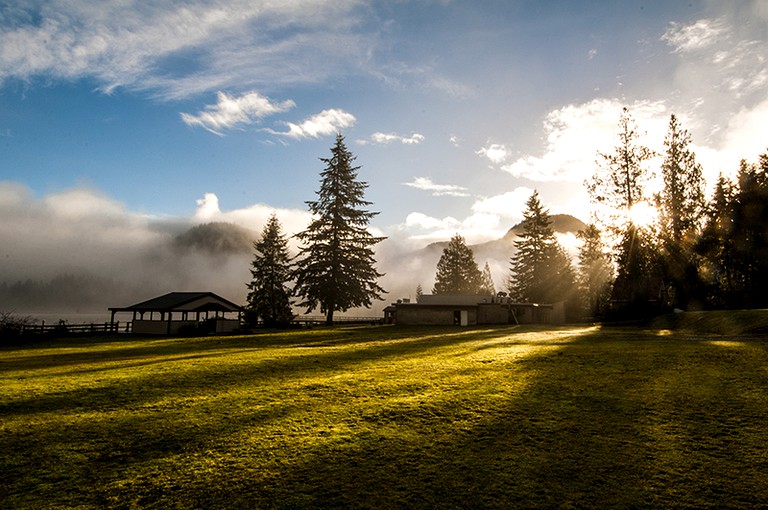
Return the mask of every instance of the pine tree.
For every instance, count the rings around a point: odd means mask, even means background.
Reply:
[[[601,317],[606,313],[611,290],[611,285],[613,281],[613,269],[599,230],[594,224],[590,224],[583,230],[578,232],[577,237],[582,241],[578,256],[578,281],[581,295],[589,315],[595,317]]]
[[[697,294],[698,270],[693,247],[698,237],[705,206],[704,199],[702,170],[689,146],[691,140],[688,132],[681,128],[676,116],[671,115],[668,131],[664,144],[666,149],[661,169],[664,184],[662,192],[656,197],[660,214],[660,238],[662,245],[662,261],[665,274],[674,287],[677,306],[686,308],[693,295]]]
[[[618,214],[613,220],[612,228],[619,232],[625,232],[631,208],[645,199],[644,187],[651,176],[644,166],[646,162],[653,157],[654,153],[646,147],[636,144],[640,135],[635,122],[628,109],[624,107],[619,120],[619,142],[612,153],[598,153],[603,162],[591,180],[586,182],[588,192],[593,202],[607,206]]]
[[[735,245],[733,238],[734,230],[734,211],[736,190],[733,183],[725,177],[720,175],[716,184],[713,196],[706,211],[706,222],[701,236],[697,243],[696,249],[702,260],[700,272],[707,289],[706,298],[710,306],[717,308],[727,308],[730,304],[730,299],[739,284],[739,275],[735,263],[737,256]]]
[[[420,302],[423,295],[423,289],[421,283],[419,283],[416,288],[415,295],[415,299],[418,304]]]
[[[481,292],[482,275],[475,261],[473,251],[467,246],[463,237],[456,233],[451,239],[448,245],[444,250],[438,263],[433,294],[477,294]]]
[[[287,251],[287,242],[281,231],[281,226],[276,215],[272,214],[264,227],[260,239],[254,242],[254,257],[251,271],[252,281],[246,285],[250,291],[247,297],[247,311],[266,326],[275,326],[288,324],[293,318],[290,299],[291,291],[286,285],[290,279],[291,271],[290,258]]]
[[[612,153],[598,153],[603,162],[591,180],[586,185],[592,201],[605,207],[612,212],[606,227],[618,241],[614,249],[617,267],[617,275],[614,296],[619,296],[628,303],[629,313],[635,307],[638,313],[643,313],[649,296],[649,290],[657,278],[652,259],[654,255],[649,235],[631,220],[632,208],[645,200],[645,185],[652,175],[645,167],[646,162],[655,154],[649,149],[637,143],[640,136],[635,123],[628,109],[624,107],[619,122],[619,142]]]
[[[321,183],[317,200],[306,202],[314,218],[305,231],[295,236],[304,243],[300,251],[295,274],[295,293],[304,300],[298,306],[307,307],[307,314],[318,307],[325,316],[328,324],[332,324],[334,313],[356,307],[369,307],[373,301],[382,299],[381,294],[385,292],[376,282],[382,275],[376,270],[373,246],[386,238],[373,236],[367,229],[370,219],[378,213],[365,210],[371,203],[364,200],[364,192],[368,184],[356,179],[360,166],[352,166],[355,158],[345,145],[343,136],[338,133],[330,158],[320,158],[327,166],[321,174]]]
[[[561,301],[571,301],[574,297],[575,276],[568,256],[557,241],[548,212],[542,205],[535,191],[525,204],[527,208],[524,212],[523,231],[520,235],[520,240],[514,241],[517,250],[511,260],[511,270],[509,284],[509,292],[512,299],[519,302],[550,303]],[[573,309],[572,305],[567,308]]]
[[[490,267],[487,261],[486,262],[481,275],[481,293],[483,294],[496,295],[495,285],[492,276]]]
[[[768,297],[765,297],[765,290],[768,286],[768,213],[768,154],[760,155],[760,163],[750,164],[743,160],[741,164],[738,179],[738,190],[734,200],[734,221],[733,239],[735,251],[735,265],[741,279],[739,305],[747,308],[768,306]]]

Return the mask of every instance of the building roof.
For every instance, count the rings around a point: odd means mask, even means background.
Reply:
[[[111,311],[135,311],[139,312],[156,311],[162,312],[177,311],[216,311],[235,312],[240,311],[242,307],[211,292],[173,292],[154,298],[126,307],[113,307],[108,309]]]

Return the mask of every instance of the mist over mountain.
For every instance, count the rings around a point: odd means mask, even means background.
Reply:
[[[259,237],[257,232],[234,223],[218,221],[193,225],[154,223],[140,227],[122,225],[119,234],[101,226],[102,237],[81,235],[81,242],[63,242],[54,235],[41,236],[47,243],[43,255],[35,238],[21,237],[17,246],[7,249],[6,264],[0,267],[0,311],[23,313],[93,313],[106,315],[108,307],[125,306],[171,291],[211,291],[235,302],[244,304],[247,293],[246,283],[250,280],[250,266],[253,256],[253,242]],[[437,263],[447,242],[432,243],[416,250],[406,250],[398,239],[392,238],[377,245],[377,269],[385,274],[380,283],[388,291],[383,302],[376,302],[371,310],[358,312],[364,315],[376,315],[390,302],[403,297],[415,297],[416,286],[420,284],[426,294],[432,290]],[[502,238],[470,246],[480,267],[489,264],[498,290],[506,290],[510,258],[515,251],[514,242],[523,228],[523,223],[513,226]],[[575,233],[586,225],[571,215],[552,215],[553,226],[561,243],[571,252],[575,244]],[[80,225],[84,233],[92,232],[84,225]]]
[[[259,237],[256,232],[233,223],[219,222],[213,222],[194,226],[174,238],[174,246],[181,251],[197,250],[215,255],[238,254],[251,253],[253,249],[253,243]]]
[[[0,268],[0,311],[18,313],[106,314],[108,307],[129,305],[171,291],[212,291],[239,302],[244,302],[246,291],[245,283],[250,276],[249,269],[256,232],[232,223],[216,222],[181,228],[177,225],[161,225],[154,227],[152,237],[118,247],[107,239],[102,245],[91,247],[63,245],[55,249],[51,247],[45,262],[32,260],[33,264],[9,263]],[[13,257],[9,254],[6,260],[27,259],[31,257]],[[126,231],[125,236],[130,238],[131,233]]]
[[[390,293],[388,299],[392,301],[401,298],[415,298],[416,286],[420,284],[424,293],[431,293],[437,264],[444,249],[448,244],[448,240],[432,243],[421,249],[401,254],[399,258],[384,257],[379,264],[382,271],[387,273],[382,284]],[[506,283],[509,276],[510,257],[516,252],[515,242],[524,229],[524,222],[520,222],[509,229],[502,238],[481,243],[467,245],[472,249],[478,266],[482,269],[487,261],[490,268],[497,291],[506,291]],[[576,236],[577,232],[585,228],[586,224],[574,216],[565,214],[550,215],[553,228],[559,241],[575,261],[577,241]]]

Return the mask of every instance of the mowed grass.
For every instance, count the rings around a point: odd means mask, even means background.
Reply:
[[[684,332],[586,327],[411,328],[385,327],[350,327],[269,333],[239,337],[69,340],[0,350],[0,508],[731,508],[755,508],[768,506],[768,343],[762,335],[709,336]]]

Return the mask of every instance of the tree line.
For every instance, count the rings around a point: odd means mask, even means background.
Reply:
[[[768,306],[768,296],[762,290],[768,282],[768,154],[762,154],[757,163],[742,161],[735,181],[720,174],[712,196],[706,197],[702,167],[691,147],[691,137],[674,114],[670,118],[663,151],[660,155],[640,143],[641,134],[629,110],[624,108],[618,121],[618,144],[609,152],[599,152],[594,174],[584,182],[594,208],[590,223],[576,235],[580,242],[575,265],[556,237],[548,211],[535,191],[525,204],[523,230],[515,242],[505,290],[497,293],[488,263],[481,271],[463,237],[456,234],[444,249],[437,266],[433,294],[502,294],[516,302],[548,303],[565,301],[567,318],[637,318],[673,309],[751,308]],[[367,209],[372,204],[363,198],[367,183],[358,180],[354,156],[346,147],[343,136],[338,134],[330,158],[320,158],[325,164],[316,200],[306,202],[314,218],[306,229],[295,237],[303,243],[295,260],[288,256],[287,240],[275,215],[270,218],[255,245],[247,307],[249,320],[271,326],[291,321],[293,298],[309,312],[319,308],[331,324],[335,312],[369,306],[386,292],[376,282],[383,275],[376,270],[373,246],[386,238],[370,235],[367,226],[376,213]],[[638,222],[633,215],[640,206],[656,210],[656,219],[649,223]],[[656,173],[648,165],[659,156],[661,189],[654,192],[649,185]],[[422,293],[421,284],[416,289],[417,299]]]
[[[661,155],[638,143],[641,135],[629,110],[625,108],[619,118],[618,143],[611,152],[599,152],[595,174],[584,182],[594,207],[591,223],[577,235],[580,242],[576,267],[556,238],[548,212],[535,191],[526,203],[522,232],[515,242],[516,251],[511,257],[506,296],[514,301],[546,303],[565,301],[568,318],[590,317],[614,319],[637,318],[675,309],[751,308],[768,306],[768,297],[763,290],[768,282],[768,154],[760,155],[757,164],[742,160],[735,182],[720,174],[712,197],[706,198],[702,168],[691,148],[691,137],[675,115],[671,115]],[[433,293],[488,294],[488,285],[481,283],[479,269],[462,236],[456,235],[444,250],[438,265]],[[655,174],[647,165],[658,155],[661,159],[659,173],[661,189],[653,194],[648,185]],[[642,207],[656,209],[656,219],[648,224],[636,221],[633,212]]]

